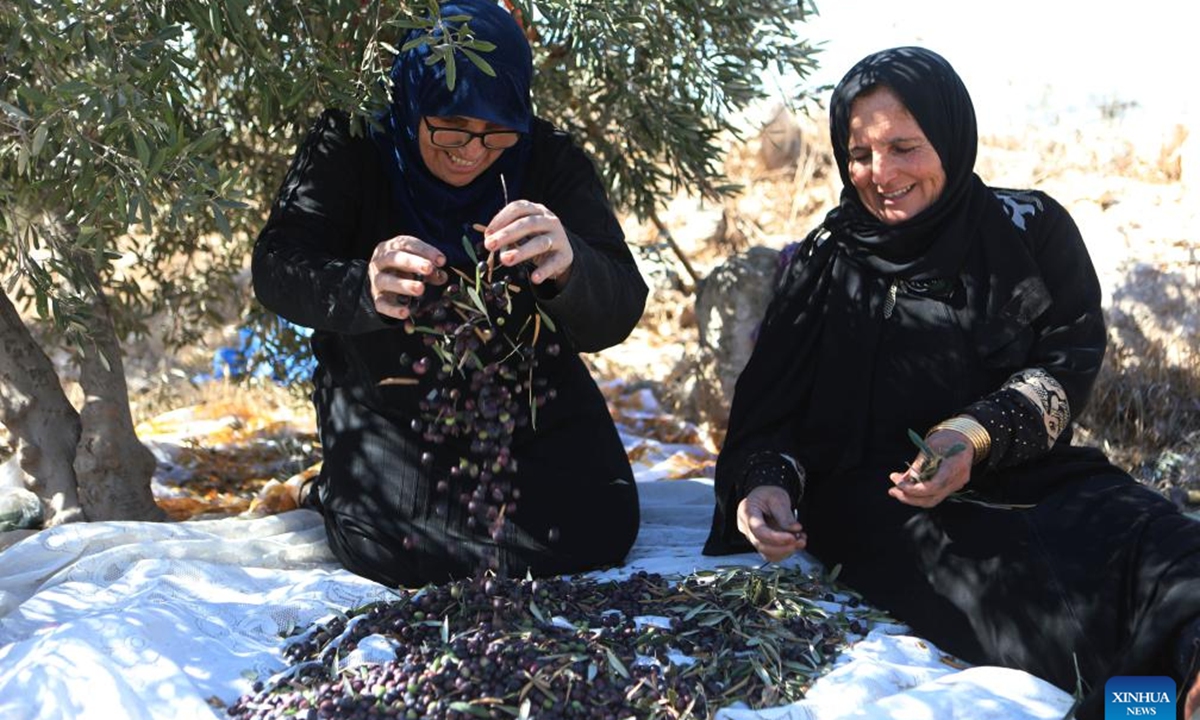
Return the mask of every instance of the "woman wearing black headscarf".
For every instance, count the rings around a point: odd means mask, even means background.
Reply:
[[[444,59],[429,63],[432,43],[412,42],[394,61],[392,106],[366,134],[352,132],[349,118],[327,111],[300,148],[254,249],[252,278],[262,304],[294,323],[314,329],[312,344],[317,362],[314,394],[324,465],[305,502],[323,513],[331,548],[348,569],[388,584],[410,586],[491,571],[515,576],[576,572],[622,561],[637,534],[638,502],[630,466],[604,400],[578,355],[620,343],[640,318],[647,293],[592,164],[567,136],[531,114],[531,48],[511,14],[488,0],[460,0],[439,5],[442,22],[457,29],[466,15],[477,52],[455,50],[453,84]]]
[[[1200,662],[1200,524],[1108,462],[1098,449],[1071,446],[1072,420],[1083,410],[1103,356],[1106,338],[1098,282],[1079,232],[1066,211],[1045,193],[989,188],[973,172],[978,141],[973,106],[960,78],[943,58],[919,47],[881,51],[860,61],[835,88],[829,113],[833,149],[844,187],[839,204],[804,242],[786,269],[765,317],[754,353],[736,385],[728,432],[716,469],[716,508],[706,554],[756,551],[773,561],[805,548],[829,567],[841,565],[841,579],[945,649],[968,660],[1026,669],[1072,692],[1082,681],[1081,719],[1102,716],[1106,678],[1121,675],[1169,675],[1185,692]],[[930,477],[908,431],[917,430],[943,461]]]

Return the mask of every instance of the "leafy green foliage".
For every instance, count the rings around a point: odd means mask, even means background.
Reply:
[[[72,340],[88,335],[87,301],[96,291],[108,294],[123,334],[139,330],[154,313],[175,319],[169,341],[188,343],[220,318],[246,309],[234,279],[245,269],[248,250],[299,140],[322,107],[331,105],[369,119],[387,102],[387,70],[399,41],[410,28],[422,28],[438,62],[472,62],[487,72],[489,45],[471,36],[468,17],[450,19],[443,29],[426,19],[434,1],[294,0],[283,4],[243,0],[9,0],[0,16],[0,212],[3,216],[0,279],[10,298],[33,307]],[[519,7],[535,51],[537,110],[574,133],[593,154],[618,206],[647,215],[663,192],[682,184],[712,195],[728,190],[717,172],[722,134],[732,128],[733,113],[764,93],[761,77],[771,68],[803,76],[812,69],[815,50],[795,37],[811,8],[804,2],[727,3],[721,0],[669,0],[657,3],[552,0]],[[80,270],[94,266],[103,288]]]
[[[684,187],[714,197],[733,190],[719,173],[725,133],[736,132],[735,114],[766,93],[765,83],[770,72],[804,78],[816,68],[816,48],[798,37],[804,21],[816,11],[810,2],[765,1],[754,4],[719,0],[673,0],[616,3],[585,0],[579,2],[537,3],[535,8],[546,20],[537,24],[535,100],[539,114],[552,118],[582,140],[595,158],[617,205],[647,217],[665,193]]]
[[[34,2],[19,0],[0,17],[3,75],[0,84],[0,186],[7,242],[0,246],[0,270],[7,272],[5,289],[18,300],[32,301],[42,317],[51,318],[68,333],[86,334],[89,285],[78,254],[89,254],[123,323],[118,332],[137,331],[148,316],[164,312],[175,319],[174,339],[186,343],[228,310],[235,276],[245,265],[248,242],[319,98],[353,110],[381,100],[375,69],[386,22],[378,10],[353,1],[299,4],[255,3],[244,0],[213,2],[148,2],[140,1]]]

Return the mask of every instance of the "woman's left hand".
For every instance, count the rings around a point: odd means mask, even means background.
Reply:
[[[567,281],[573,262],[573,250],[560,220],[555,214],[543,205],[525,200],[518,200],[508,204],[492,219],[484,233],[484,245],[490,251],[497,251],[500,263],[506,266],[514,266],[525,261],[532,262],[536,266],[530,277],[533,284],[539,284],[553,278],[560,287]]]
[[[965,446],[962,451],[944,458],[934,476],[922,482],[917,477],[925,458],[920,452],[906,472],[890,473],[890,479],[895,485],[888,490],[888,494],[905,504],[926,508],[933,508],[954,493],[966,486],[970,479],[973,464],[974,452],[968,438],[959,432],[951,430],[939,430],[926,438],[926,443],[934,452],[944,453],[957,444]]]

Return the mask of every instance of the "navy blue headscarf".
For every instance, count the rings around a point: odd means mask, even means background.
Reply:
[[[495,77],[488,75],[460,51],[455,53],[456,82],[453,91],[448,88],[445,62],[427,63],[431,46],[423,43],[397,56],[392,67],[393,94],[391,107],[379,119],[384,131],[373,133],[384,154],[405,231],[436,246],[453,262],[465,261],[462,236],[479,239],[470,228],[475,223],[486,224],[504,205],[506,188],[508,201],[519,197],[531,146],[529,132],[533,118],[531,98],[532,54],[527,39],[511,14],[490,0],[456,0],[440,4],[440,17],[469,16],[468,26],[476,39],[495,44],[494,50],[477,53],[495,70]],[[418,137],[425,116],[478,118],[518,130],[524,134],[518,144],[504,151],[495,163],[467,186],[457,188],[438,179],[428,170],[420,156]],[[425,30],[413,30],[403,42],[419,37]],[[456,29],[461,21],[453,20],[447,23]]]

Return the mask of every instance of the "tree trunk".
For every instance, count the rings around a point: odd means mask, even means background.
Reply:
[[[156,465],[155,457],[137,438],[132,420],[121,352],[107,299],[98,289],[93,297],[90,339],[92,346],[80,355],[80,383],[86,397],[79,413],[81,429],[74,465],[80,500],[88,518],[92,520],[165,520],[167,515],[155,504],[151,489],[151,482]],[[101,286],[89,258],[82,256],[79,261],[82,270],[92,276],[94,289]]]
[[[6,472],[13,474],[43,502],[47,526],[85,519],[77,492],[75,473],[72,463],[81,430],[80,418],[66,396],[53,365],[32,336],[6,294],[0,290],[0,421],[15,438],[17,446],[16,453],[7,463]]]

